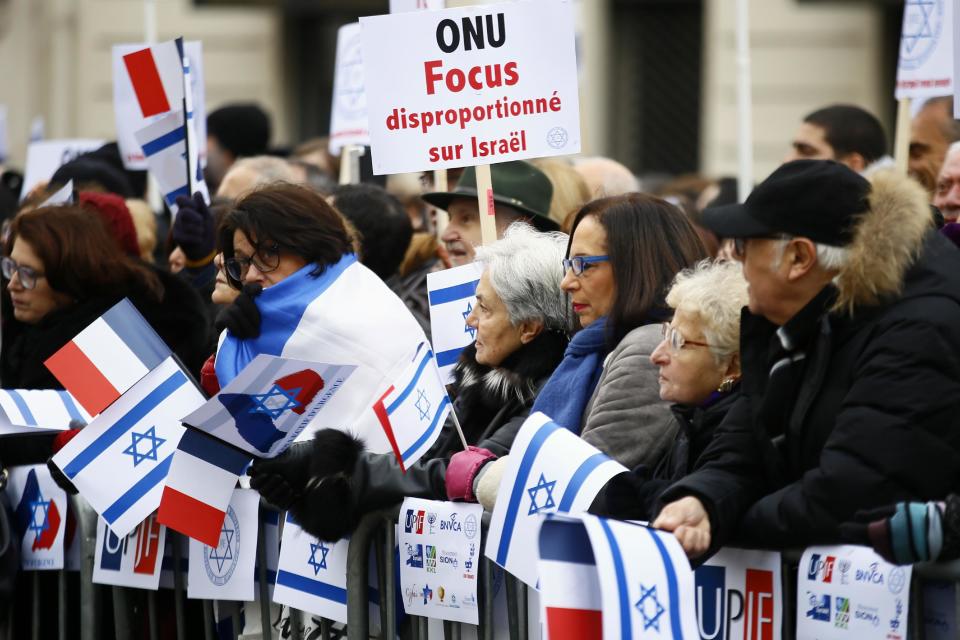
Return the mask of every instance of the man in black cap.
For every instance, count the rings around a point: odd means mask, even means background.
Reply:
[[[869,182],[845,166],[829,161],[800,160],[783,165],[753,191],[744,204],[706,210],[701,223],[719,236],[733,239],[749,285],[749,304],[741,322],[742,398],[732,407],[694,472],[662,494],[664,506],[653,526],[674,532],[690,557],[698,557],[732,541],[745,546],[780,547],[840,542],[839,525],[860,510],[904,500],[941,499],[960,480],[960,252],[932,229],[925,191],[916,183],[891,171],[880,172]]]
[[[526,220],[541,231],[556,231],[559,227],[548,215],[553,190],[552,185],[545,174],[527,161],[512,161],[491,165],[491,179],[495,202],[497,237],[501,238],[507,227],[515,221]],[[423,194],[422,198],[427,202],[448,212],[449,222],[441,238],[445,245],[454,267],[472,262],[474,255],[474,247],[481,244],[481,225],[476,183],[476,173],[474,167],[468,167],[463,173],[454,190],[449,192],[434,192]]]
[[[227,171],[237,159],[265,154],[270,141],[271,128],[269,116],[256,104],[234,104],[221,107],[209,113],[207,117],[207,161],[205,171],[205,179],[212,193],[216,191]]]

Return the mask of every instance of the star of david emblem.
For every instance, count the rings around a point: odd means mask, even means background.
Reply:
[[[429,413],[431,405],[424,390],[418,389],[417,391],[418,397],[414,405],[418,411],[420,421],[429,419]]]
[[[913,53],[913,49],[923,40],[934,38],[933,28],[931,24],[932,13],[935,9],[936,0],[914,0],[907,2],[905,9],[907,13],[905,21],[906,28],[902,37],[908,54]]]
[[[299,408],[302,404],[296,400],[296,396],[300,393],[301,388],[296,388],[288,390],[282,388],[275,384],[268,392],[263,394],[252,394],[251,396],[254,406],[250,409],[250,413],[262,413],[266,414],[273,420],[278,419],[284,411]]]
[[[555,503],[552,493],[556,483],[556,481],[547,482],[543,473],[541,473],[537,484],[527,489],[529,495],[531,500],[531,504],[529,508],[528,515],[532,515],[537,513],[542,510],[554,507]],[[546,492],[546,498],[542,505],[538,505],[537,497],[541,490]]]
[[[222,572],[224,563],[233,559],[232,539],[233,541],[234,529],[228,528],[225,521],[220,533],[219,543],[216,548],[209,553],[209,558],[217,563],[217,568],[218,572]]]
[[[31,523],[27,528],[34,533],[37,538],[44,533],[49,527],[48,512],[51,500],[44,500],[42,494],[38,493],[37,499],[29,502],[29,506],[31,510]],[[38,521],[38,515],[41,516]]]
[[[318,574],[321,569],[327,569],[327,556],[331,548],[326,547],[322,541],[318,544],[310,543],[311,553],[308,565],[313,568],[315,576]],[[316,557],[316,553],[319,549],[321,553],[321,558],[318,563]]]
[[[568,141],[568,135],[566,130],[561,127],[555,127],[550,129],[547,135],[547,143],[552,147],[558,149],[564,147]]]
[[[157,452],[159,448],[166,440],[155,435],[155,427],[151,427],[143,433],[131,432],[132,442],[122,453],[132,456],[134,467],[138,466],[142,461],[147,460],[158,461]],[[147,441],[144,446],[149,447],[145,452],[141,452],[140,442]]]
[[[651,627],[659,633],[660,629],[659,624],[659,619],[665,612],[665,608],[662,606],[657,597],[657,589],[656,585],[648,589],[641,583],[640,588],[641,596],[634,606],[640,613],[643,619],[644,631],[650,629]]]
[[[476,329],[468,324],[466,323],[468,316],[472,313],[473,309],[472,303],[468,302],[468,305],[466,309],[462,314],[463,319],[465,324],[464,333],[468,333],[470,335],[471,339],[475,339]]]

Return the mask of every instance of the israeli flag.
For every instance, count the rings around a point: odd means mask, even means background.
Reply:
[[[694,574],[682,549],[673,534],[659,531],[640,525],[580,514],[581,519],[589,537],[598,572],[602,602],[603,640],[629,640],[645,638],[699,640],[695,604]]]
[[[538,538],[541,520],[538,515],[556,512],[573,513],[585,511],[603,486],[614,476],[628,470],[539,411],[525,421],[513,444],[499,489],[487,536],[485,555],[532,587],[537,587]]]
[[[45,430],[64,430],[70,427],[71,422],[76,421],[86,425],[92,418],[68,391],[60,390],[49,390],[1,389],[0,395],[0,436],[24,433],[36,433]]]
[[[434,443],[440,434],[443,422],[451,410],[451,404],[436,366],[434,354],[427,343],[422,343],[418,348],[414,358],[398,379],[374,405],[374,410],[390,442],[401,469],[404,470],[416,462]]]
[[[182,195],[191,196],[191,185],[188,179],[190,175],[187,154],[187,129],[184,124],[184,110],[175,109],[155,122],[135,132],[134,136],[142,148],[149,171],[157,181],[165,202],[174,214],[177,212],[176,198]]]
[[[475,329],[466,324],[466,320],[474,308],[476,288],[483,270],[482,265],[477,262],[426,275],[430,309],[432,339],[438,367],[445,385],[453,381],[453,369],[463,349],[475,341]]]
[[[191,177],[192,187],[192,192],[200,191],[206,203],[210,203],[210,196],[208,188],[205,182],[201,162],[200,152],[201,144],[197,133],[198,127],[195,114],[193,90],[194,80],[191,70],[189,57],[184,53],[182,58],[184,79],[184,102],[187,114],[186,137],[188,152],[188,172]]]
[[[51,459],[73,483],[85,499],[104,519],[116,535],[125,536],[158,507],[166,476],[175,450],[184,430],[179,418],[203,404],[203,397],[172,358],[167,358],[96,418]]]

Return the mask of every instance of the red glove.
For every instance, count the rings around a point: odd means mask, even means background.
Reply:
[[[476,498],[473,493],[473,483],[477,474],[484,464],[493,460],[498,457],[488,450],[470,445],[467,450],[456,453],[452,456],[447,468],[445,480],[447,495],[450,500],[455,500],[471,502],[476,502]]]

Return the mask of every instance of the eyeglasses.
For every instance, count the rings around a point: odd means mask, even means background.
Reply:
[[[581,276],[585,270],[595,263],[605,262],[609,261],[609,256],[605,255],[599,255],[595,256],[577,256],[572,258],[562,259],[564,274],[567,270],[572,269],[575,276]]]
[[[741,261],[744,259],[746,252],[746,242],[752,238],[740,237],[733,238],[729,238],[728,240],[732,249],[732,256],[737,260]],[[752,237],[755,239],[773,239],[782,240],[790,238],[790,236],[783,234],[770,234],[772,235],[756,236]]]
[[[699,346],[704,347],[711,347],[707,343],[688,340],[675,328],[666,322],[662,324],[662,337],[668,344],[673,353],[679,353],[685,345]]]
[[[262,248],[258,247],[254,255],[248,258],[238,257],[232,257],[224,260],[224,267],[227,274],[236,281],[242,282],[251,264],[261,273],[268,273],[278,268],[280,259],[280,251],[279,244],[275,244],[270,247]]]
[[[37,272],[34,268],[18,265],[11,257],[3,257],[0,261],[0,269],[4,278],[11,281],[15,273],[17,275],[20,283],[24,289],[31,290],[35,288],[38,279],[44,277],[43,273]]]

